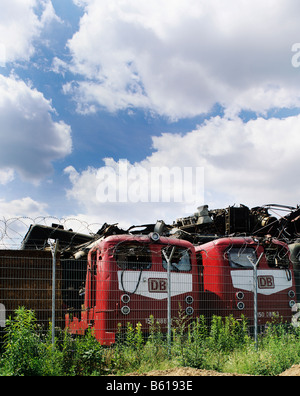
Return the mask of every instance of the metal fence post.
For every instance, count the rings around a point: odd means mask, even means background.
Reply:
[[[55,302],[56,284],[56,257],[58,249],[58,240],[56,240],[54,244],[50,242],[51,251],[52,255],[52,344],[54,348],[55,340],[55,306],[56,300]]]
[[[167,315],[168,335],[168,347],[169,353],[170,355],[171,341],[171,261],[176,247],[174,246],[169,257],[167,257],[165,250],[162,250],[162,251],[167,262],[167,283],[168,287],[167,292],[168,295],[167,300]]]
[[[249,260],[253,266],[253,284],[254,302],[254,333],[255,347],[257,350],[258,346],[258,310],[257,291],[257,267],[263,255],[263,253],[261,253],[261,254],[255,264],[251,256],[247,256]]]

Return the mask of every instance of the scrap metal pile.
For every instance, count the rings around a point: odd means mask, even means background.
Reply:
[[[195,245],[203,243],[226,236],[254,236],[258,238],[275,238],[290,244],[300,240],[300,206],[295,207],[273,204],[250,208],[244,205],[236,206],[230,206],[226,208],[210,210],[206,204],[198,208],[197,212],[190,216],[176,219],[171,225],[159,219],[156,223],[132,226],[126,230],[119,228],[118,224],[105,224],[94,234],[81,234],[65,229],[60,225],[55,224],[51,226],[31,225],[22,243],[21,250],[43,250],[49,247],[48,240],[53,239],[59,240],[61,254],[65,257],[79,258],[85,256],[94,244],[111,235],[121,234],[144,235],[155,232],[161,235],[190,241]]]

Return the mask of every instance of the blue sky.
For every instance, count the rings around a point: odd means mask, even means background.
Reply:
[[[72,217],[98,224],[118,222],[122,225],[140,224],[163,219],[168,222],[193,213],[199,205],[208,204],[211,209],[242,203],[251,207],[270,203],[299,205],[300,91],[300,68],[298,64],[299,47],[293,45],[300,42],[300,3],[296,0],[259,1],[231,0],[164,0],[43,0],[1,0],[0,33],[0,129],[2,143],[0,150],[0,217],[7,218],[26,216],[34,220],[40,216]],[[156,167],[171,169],[203,169],[199,196],[188,203],[183,200],[179,202],[142,202],[138,199],[149,186],[141,177],[141,169],[149,173]],[[99,198],[100,172],[108,169],[118,171],[120,163],[125,160],[132,175],[138,174],[135,183],[137,199],[126,202],[102,202]],[[165,184],[151,188],[169,188]]]

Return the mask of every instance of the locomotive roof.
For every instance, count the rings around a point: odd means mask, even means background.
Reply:
[[[275,238],[261,238],[245,236],[245,237],[238,236],[234,237],[225,237],[217,239],[200,245],[194,246],[197,251],[205,249],[209,249],[218,246],[222,246],[239,245],[241,246],[247,244],[255,246],[262,245],[266,247],[276,244],[276,245],[287,246],[286,243],[282,242]]]
[[[151,235],[140,235],[121,234],[117,235],[112,235],[100,241],[98,245],[104,246],[108,244],[124,242],[135,242],[148,243],[162,245],[173,245],[187,247],[193,247],[192,243],[188,241],[171,237],[160,236],[158,240],[154,242],[151,238]]]

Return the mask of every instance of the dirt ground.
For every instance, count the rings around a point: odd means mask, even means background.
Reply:
[[[300,365],[295,365],[291,367],[291,368],[280,374],[280,376],[300,376]]]
[[[214,371],[198,369],[185,367],[178,367],[180,368],[175,368],[164,370],[156,370],[145,373],[132,373],[128,375],[137,376],[241,376],[238,374],[233,374],[221,373]]]
[[[219,373],[215,371],[205,370],[190,368],[181,367],[179,368],[170,369],[164,370],[156,370],[146,373],[133,373],[128,375],[135,376],[244,376],[246,375],[227,373]],[[280,376],[300,376],[300,365],[294,365],[289,369],[279,375]]]

